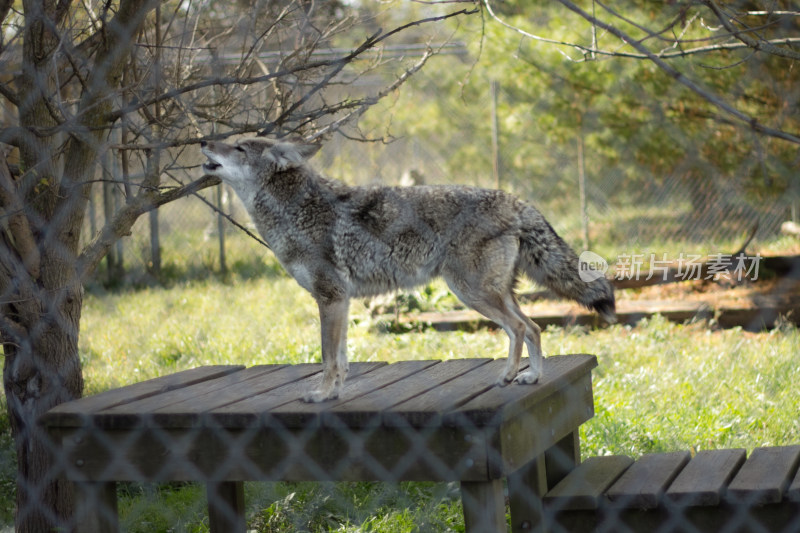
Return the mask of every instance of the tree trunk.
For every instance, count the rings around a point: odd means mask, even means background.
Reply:
[[[15,441],[18,465],[16,501],[17,505],[16,528],[18,533],[51,531],[66,524],[71,514],[73,493],[70,483],[56,479],[60,470],[57,459],[53,454],[54,449],[45,431],[37,422],[42,414],[58,404],[80,397],[83,389],[77,340],[82,300],[82,289],[79,283],[71,283],[64,289],[51,291],[44,288],[38,293],[42,297],[37,303],[42,311],[36,322],[27,324],[28,339],[20,345],[6,343],[3,376],[4,387]]]

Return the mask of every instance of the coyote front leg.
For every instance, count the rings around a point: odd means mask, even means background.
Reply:
[[[347,299],[330,302],[318,302],[321,330],[321,346],[323,370],[322,381],[320,387],[307,393],[303,400],[309,402],[319,402],[338,398],[348,371],[347,351],[346,352],[349,303]]]

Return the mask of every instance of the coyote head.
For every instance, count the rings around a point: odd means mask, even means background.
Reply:
[[[299,167],[319,150],[320,146],[315,144],[308,144],[301,141],[272,140],[264,138],[254,138],[238,141],[232,144],[221,142],[201,142],[202,151],[209,161],[203,165],[203,170],[207,173],[216,176],[232,185],[242,184],[254,179],[256,176],[267,177],[280,172]]]

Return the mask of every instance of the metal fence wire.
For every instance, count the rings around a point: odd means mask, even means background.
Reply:
[[[581,463],[579,427],[595,414],[591,377],[596,357],[580,353],[548,358],[539,385],[495,386],[505,359],[352,363],[342,399],[314,404],[300,399],[321,380],[320,363],[202,366],[85,398],[78,341],[85,290],[132,289],[230,272],[243,277],[264,276],[266,249],[246,233],[254,231],[236,195],[201,170],[200,142],[257,135],[295,134],[326,140],[313,165],[323,173],[353,185],[460,184],[507,189],[536,205],[575,249],[591,249],[607,260],[645,250],[674,254],[732,252],[753,233],[753,246],[779,238],[780,223],[796,217],[797,185],[778,196],[751,188],[753,171],[765,163],[763,153],[754,153],[737,175],[730,175],[693,150],[670,171],[660,172],[636,159],[650,145],[636,138],[616,142],[614,159],[593,151],[592,125],[601,130],[601,116],[588,114],[581,138],[558,139],[536,124],[549,106],[476,72],[470,46],[450,41],[452,21],[478,9],[470,2],[432,2],[447,13],[410,10],[402,23],[367,2],[156,2],[125,0],[118,2],[0,2],[0,337],[3,346],[4,416],[0,418],[1,491],[16,492],[16,509],[2,511],[22,532],[65,531],[102,532],[119,528],[117,494],[135,483],[206,483],[210,531],[243,533],[250,510],[242,482],[437,481],[432,500],[461,500],[467,531],[528,531],[800,531],[800,446],[760,449],[749,454],[662,454],[649,458],[596,458]],[[679,142],[682,130],[665,118],[658,134]],[[419,531],[460,530],[459,524],[414,524]],[[277,529],[302,531],[302,519],[289,517]],[[691,500],[670,497],[675,486],[690,486]],[[773,178],[794,182],[794,168],[780,167]],[[373,505],[401,506],[409,502],[388,495]],[[470,99],[452,87],[465,81],[476,89]],[[378,30],[379,15],[388,17],[395,31]],[[430,35],[412,33],[436,24],[445,28]],[[528,121],[526,135],[513,126]]]
[[[485,138],[455,136],[445,141],[420,135],[406,135],[399,126],[387,143],[351,142],[339,135],[330,140],[312,163],[325,175],[353,185],[404,185],[453,183],[509,190],[537,206],[561,235],[577,249],[596,249],[611,263],[621,254],[645,250],[666,253],[677,260],[679,253],[708,255],[734,252],[747,241],[754,250],[781,237],[781,224],[797,220],[800,195],[794,186],[778,194],[753,190],[752,168],[731,175],[696,153],[689,153],[671,172],[655,172],[646,165],[637,163],[638,151],[650,148],[628,144],[619,149],[622,162],[610,167],[581,146],[578,138],[554,145],[543,131],[520,138],[501,136],[495,163],[489,150],[479,150],[473,161],[462,162],[454,155],[486,147],[491,141],[488,110],[471,127],[485,133]],[[225,270],[225,234],[242,237],[242,231],[230,223],[230,218],[246,227],[250,220],[233,191],[224,187],[219,191],[200,192],[205,202],[191,197],[163,206],[155,215],[138,220],[128,236],[121,239],[100,269],[97,280],[136,284],[158,281],[161,264],[167,268],[167,277],[189,272],[195,274]],[[84,235],[91,236],[112,217],[123,196],[120,164],[105,159],[103,175],[108,181],[92,190]],[[464,104],[460,96],[444,94],[435,77],[423,70],[406,90],[412,101],[435,102],[442,118],[465,115]],[[512,90],[497,88],[501,112],[513,117],[517,105],[531,106]],[[181,180],[190,180],[203,158],[196,149],[182,155],[187,168],[177,170]],[[547,153],[536,166],[520,166],[514,163],[531,150]],[[359,89],[379,91],[383,78],[376,76],[360,81]],[[662,135],[678,138],[681,134],[677,127],[665,120]],[[769,179],[794,183],[790,169],[784,169]],[[754,152],[750,166],[760,166],[763,155]],[[490,80],[471,80],[478,86],[492,87]],[[460,58],[439,59],[463,67]],[[633,185],[630,173],[639,173]],[[500,166],[499,175],[492,171],[494,165]]]
[[[246,503],[241,481],[435,481],[454,484],[460,491],[467,531],[563,531],[797,531],[800,526],[797,510],[798,482],[794,479],[800,457],[799,446],[756,449],[746,461],[744,450],[717,450],[691,455],[688,451],[645,455],[635,460],[622,456],[591,457],[581,464],[578,426],[593,415],[591,372],[597,362],[592,355],[548,357],[540,385],[496,387],[492,381],[505,360],[406,361],[392,364],[354,362],[343,398],[324,404],[307,404],[298,399],[305,389],[319,383],[320,364],[202,367],[86,398],[50,412],[43,421],[52,438],[47,444],[56,460],[53,475],[76,480],[79,491],[74,525],[81,531],[114,531],[118,525],[115,482],[196,481],[206,483],[210,531],[245,531]],[[433,525],[417,524],[420,530],[438,530]],[[22,487],[35,493],[40,487]],[[302,522],[290,526],[302,531]]]
[[[570,187],[577,191],[577,173],[568,172],[577,163],[568,161],[568,146],[562,154],[566,169],[552,174],[531,175],[522,171],[506,171],[504,188],[512,190],[541,210],[559,232],[577,249],[599,247],[600,253],[613,263],[620,254],[641,251],[655,251],[677,260],[680,253],[700,254],[703,258],[719,253],[733,253],[752,236],[751,250],[758,250],[760,243],[773,241],[781,237],[781,225],[796,218],[797,200],[790,194],[766,201],[753,197],[731,183],[711,187],[701,182],[689,182],[680,175],[668,176],[639,194],[634,206],[617,192],[624,187],[624,175],[611,173],[588,180],[585,217],[578,202],[564,202],[564,194],[554,194],[564,188],[564,180],[575,182]],[[142,217],[132,229],[131,235],[120,240],[112,250],[96,277],[97,281],[127,284],[156,283],[161,279],[160,268],[167,268],[166,279],[184,274],[205,275],[227,269],[226,247],[246,246],[247,236],[230,219],[252,230],[248,216],[233,192],[222,185],[222,190],[199,193],[206,199],[188,198],[163,207],[152,217]],[[326,153],[343,147],[343,151],[327,158],[334,161],[329,166],[315,162],[323,174],[354,184],[409,184],[462,183],[463,175],[448,172],[444,154],[432,150],[420,139],[398,140],[389,146],[364,150],[361,145],[328,147]],[[93,235],[90,227],[102,227],[106,220],[101,207],[102,191],[94,190],[86,234]],[[465,183],[493,187],[489,173],[479,176],[468,176]],[[346,159],[348,167],[363,169],[359,172],[342,172],[339,158]],[[704,199],[704,208],[696,209],[691,202],[700,194]],[[268,253],[251,239],[253,249]]]

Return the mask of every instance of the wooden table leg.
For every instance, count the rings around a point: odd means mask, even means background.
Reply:
[[[461,490],[466,533],[505,533],[507,529],[505,510],[505,500],[502,479],[483,482],[461,482]]]
[[[547,529],[542,503],[542,497],[572,470],[580,463],[580,454],[579,431],[576,429],[547,450],[544,455],[534,460],[517,471],[509,475],[508,479],[510,512],[512,521],[512,532],[517,533],[536,531],[542,532]]]
[[[239,481],[231,482],[207,483],[207,495],[210,532],[215,533],[245,533],[246,527],[243,482]]]
[[[75,482],[75,517],[75,533],[116,533],[119,529],[117,499],[115,482]]]
[[[549,449],[545,453],[547,486],[548,490],[553,488],[580,464],[580,433],[578,429],[575,430],[562,439]]]
[[[508,476],[509,502],[513,533],[529,533],[533,531],[544,531],[543,524],[542,498],[547,490],[547,485],[545,463],[545,456],[540,456]]]

